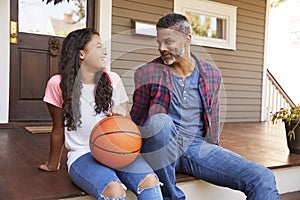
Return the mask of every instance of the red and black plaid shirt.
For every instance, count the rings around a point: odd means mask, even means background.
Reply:
[[[148,118],[154,114],[161,113],[168,113],[170,102],[172,98],[172,90],[171,71],[169,66],[163,64],[162,58],[158,58],[138,68],[135,72],[134,78],[135,84],[135,89],[133,97],[133,105],[131,111],[131,117],[134,122],[139,125],[143,125]],[[200,73],[199,80],[199,92],[203,102],[205,125],[205,132],[206,139],[212,143],[219,144],[220,114],[220,98],[221,74],[218,68],[201,59],[197,58],[193,53],[192,56],[198,64]]]

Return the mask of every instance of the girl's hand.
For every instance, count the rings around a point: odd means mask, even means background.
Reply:
[[[127,112],[125,108],[120,105],[116,105],[112,107],[106,114],[107,116],[118,115],[125,117],[127,114]]]
[[[56,168],[49,165],[48,161],[45,161],[45,163],[40,165],[39,166],[38,168],[43,171],[52,172],[59,171],[60,169],[60,162]]]

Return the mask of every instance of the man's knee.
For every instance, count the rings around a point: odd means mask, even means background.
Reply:
[[[258,190],[259,191],[263,190],[267,190],[271,188],[276,186],[275,176],[274,176],[273,172],[269,169],[262,166],[260,167],[259,167],[253,172],[255,172],[252,177],[253,179],[253,180],[250,185],[253,186],[254,186],[254,190]]]
[[[267,168],[266,167],[264,171],[261,175],[261,176],[264,181],[267,185],[270,184],[275,183],[275,177],[274,173],[269,169]]]
[[[162,126],[170,125],[171,124],[172,126],[173,122],[172,119],[168,114],[162,113],[157,113],[159,114],[155,114],[150,117],[150,118],[153,124],[153,121],[155,125],[158,124],[160,124]]]
[[[153,137],[159,137],[160,135],[160,133],[171,132],[173,129],[175,132],[175,126],[172,120],[167,114],[161,113],[160,114],[156,114],[151,116],[146,122],[145,125],[141,127],[141,132],[143,133],[143,137],[146,138]]]
[[[121,183],[116,181],[112,181],[114,182],[110,182],[105,189],[102,194],[105,197],[113,198],[117,198],[125,196],[125,190]]]
[[[262,168],[259,172],[256,172],[255,180],[249,184],[248,192],[246,193],[248,198],[251,199],[279,199],[278,192],[276,184],[275,177],[273,173],[270,169],[266,168]]]

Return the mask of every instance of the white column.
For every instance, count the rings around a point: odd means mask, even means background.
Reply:
[[[106,48],[107,52],[107,70],[110,70],[111,65],[111,39],[112,19],[112,0],[96,0],[96,5],[95,20],[95,24],[97,31],[99,31],[101,37],[105,48]]]
[[[7,123],[8,121],[9,109],[9,85],[10,57],[10,49],[9,34],[10,24],[9,26],[10,20],[10,1],[0,1],[0,25],[1,29],[0,34],[0,45],[1,49],[0,58],[0,96],[0,123]]]

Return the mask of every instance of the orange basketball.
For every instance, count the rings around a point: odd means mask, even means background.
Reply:
[[[130,119],[125,117],[117,116],[111,116],[103,119],[96,124],[92,130],[90,137],[90,146],[91,152],[94,158],[99,162],[109,167],[114,168],[118,168],[126,166],[135,160],[140,152],[142,141],[141,135],[139,130],[135,123]]]

